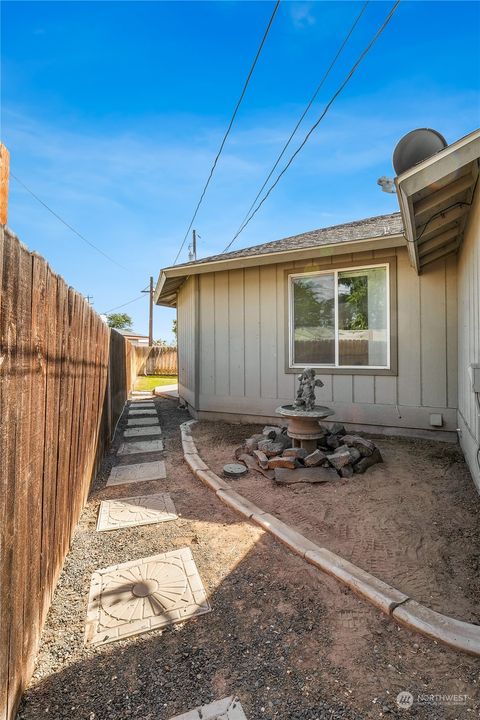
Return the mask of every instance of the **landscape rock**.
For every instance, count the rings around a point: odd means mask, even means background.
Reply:
[[[353,464],[359,460],[362,456],[359,450],[355,447],[343,446],[346,450],[347,449],[350,454],[351,462]]]
[[[275,438],[275,442],[282,443],[283,447],[283,449],[289,448],[291,447],[292,439],[288,437],[287,433],[279,432]]]
[[[346,464],[348,465],[343,466],[339,471],[341,477],[344,478],[349,478],[353,476],[354,472],[354,468],[350,464]]]
[[[244,452],[237,459],[245,464],[249,469],[261,474],[265,477],[269,479],[274,479],[274,471],[269,469],[265,469],[259,466],[259,465],[253,456],[248,454]]]
[[[354,473],[363,473],[370,467],[375,464],[384,462],[379,450],[376,448],[369,456],[366,456],[359,460],[354,466]]]
[[[279,455],[283,452],[284,448],[283,443],[266,439],[259,442],[258,449],[265,453],[269,458],[274,456]]]
[[[251,454],[256,450],[258,449],[258,440],[252,437],[248,438],[245,442],[245,448],[247,452]]]
[[[315,467],[306,468],[300,467],[294,470],[283,468],[275,468],[275,482],[279,484],[310,483],[323,483],[338,480],[338,474],[333,468]]]
[[[254,450],[253,455],[256,459],[260,467],[264,469],[268,469],[268,458],[264,452],[260,450]]]
[[[317,466],[321,464],[325,461],[327,457],[325,453],[318,449],[312,453],[308,455],[304,458],[304,462],[305,466],[309,467],[313,467]]]
[[[239,460],[243,454],[244,455],[246,453],[245,446],[241,446],[237,448],[236,448],[234,452],[234,455],[235,459]]]
[[[291,457],[274,457],[269,460],[268,465],[270,469],[282,468],[286,468],[294,470],[299,466],[298,462],[295,458]]]
[[[376,450],[376,446],[373,442],[369,440],[356,435],[346,435],[341,438],[342,444],[352,447],[356,448],[360,453],[364,457],[368,457]]]
[[[290,457],[295,458],[301,460],[305,459],[309,455],[308,451],[303,448],[296,448],[288,447],[283,452],[283,457]]]
[[[347,433],[346,432],[344,425],[340,423],[336,422],[332,423],[328,426],[328,432],[332,435],[339,435],[343,436]]]
[[[262,434],[263,432],[263,437],[269,439],[274,440],[276,437],[281,431],[282,430],[278,427],[274,426],[265,426],[263,429]]]
[[[337,449],[340,445],[340,441],[337,435],[331,435],[327,437],[326,436],[325,444],[331,449]]]
[[[345,466],[351,463],[351,459],[350,454],[348,450],[344,448],[340,448],[338,451],[333,454],[327,456],[327,459],[332,466],[337,470],[339,470]]]

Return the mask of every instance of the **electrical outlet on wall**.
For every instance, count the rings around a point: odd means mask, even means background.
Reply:
[[[474,363],[469,366],[469,372],[471,381],[472,389],[475,393],[480,393],[480,363]]]

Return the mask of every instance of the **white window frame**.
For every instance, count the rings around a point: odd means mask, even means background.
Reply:
[[[323,275],[334,275],[335,341],[335,362],[331,364],[321,364],[311,363],[307,366],[318,368],[348,370],[391,370],[391,322],[390,283],[390,263],[377,263],[379,264],[357,265],[346,267],[334,268],[311,272],[294,273],[288,275],[288,314],[289,354],[289,367],[293,369],[306,367],[305,363],[294,363],[294,313],[294,306],[293,280],[297,278],[317,277]],[[358,270],[366,270],[385,267],[386,273],[387,329],[387,365],[339,365],[339,339],[338,316],[338,274]]]

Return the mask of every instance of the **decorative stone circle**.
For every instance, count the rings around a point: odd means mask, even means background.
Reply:
[[[98,570],[92,576],[88,605],[85,638],[86,645],[100,645],[164,627],[210,611],[210,606],[190,549],[184,548],[178,550]]]
[[[240,701],[235,697],[232,696],[222,699],[195,709],[183,714],[170,719],[171,720],[247,720],[246,716],[242,708]]]
[[[100,532],[136,526],[158,523],[177,519],[176,509],[170,495],[166,493],[155,494],[101,501],[96,530]]]
[[[237,478],[242,476],[246,474],[248,470],[244,464],[238,463],[228,463],[223,468],[223,474],[227,477],[233,478]]]

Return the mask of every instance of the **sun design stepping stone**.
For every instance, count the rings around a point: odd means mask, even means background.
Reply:
[[[170,719],[171,720],[247,720],[239,700],[232,696],[223,699],[195,709],[183,714]]]
[[[150,417],[138,417],[128,418],[127,422],[127,426],[152,426],[158,423],[158,415],[156,418]]]
[[[121,445],[117,453],[119,455],[127,455],[152,452],[159,452],[163,451],[163,440],[152,439],[150,440],[146,440],[135,442],[128,442]]]
[[[160,436],[162,433],[160,426],[150,426],[148,427],[138,427],[128,428],[124,430],[124,437],[129,438],[129,437],[148,436]]]
[[[157,480],[166,478],[165,462],[161,461],[152,461],[143,463],[116,466],[112,468],[109,479],[106,484],[108,486],[124,484],[145,481]]]
[[[206,613],[211,609],[190,549],[184,548],[98,570],[92,574],[85,632],[85,644],[90,645],[100,645],[157,629]]]
[[[96,529],[100,532],[136,526],[158,523],[177,519],[176,509],[170,495],[166,493],[156,494],[102,501],[100,507]]]
[[[154,408],[152,409],[129,409],[128,415],[129,417],[148,416],[158,417],[156,410]]]

